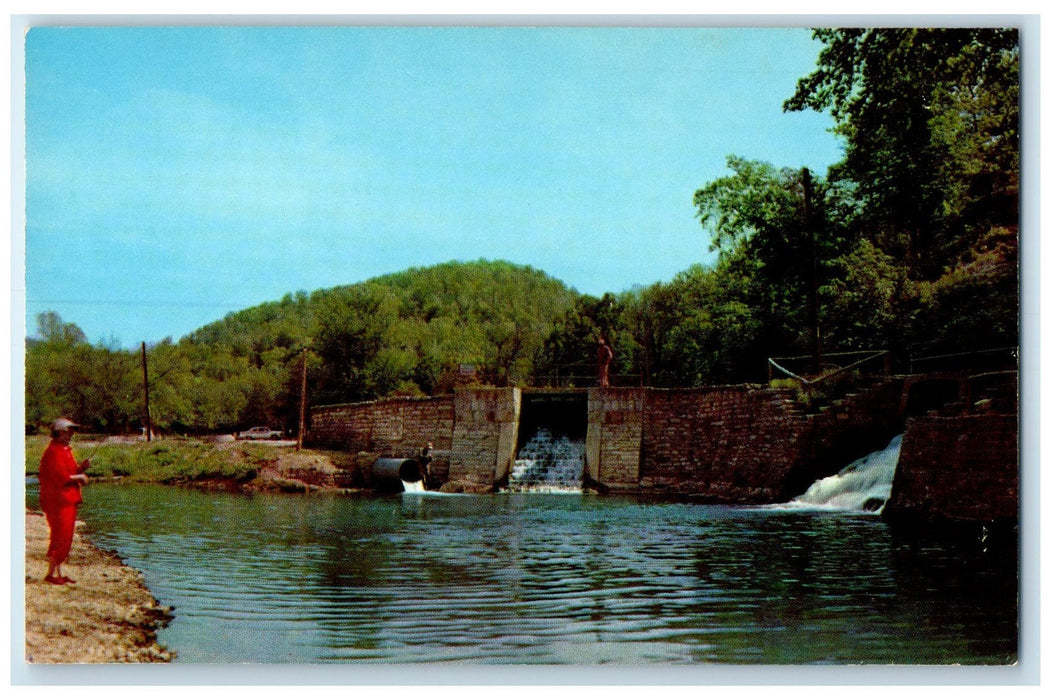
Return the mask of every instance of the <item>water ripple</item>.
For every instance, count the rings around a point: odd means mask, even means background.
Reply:
[[[142,571],[157,598],[175,608],[176,619],[160,635],[183,662],[642,663],[821,663],[830,661],[909,663],[1001,658],[1013,648],[1012,585],[946,587],[946,581],[974,581],[974,572],[948,578],[943,571],[902,567],[886,527],[877,521],[819,513],[640,503],[627,499],[505,494],[496,497],[373,499],[279,496],[240,497],[163,489],[93,485],[83,515],[97,541]],[[934,548],[939,567],[954,567],[953,551]]]

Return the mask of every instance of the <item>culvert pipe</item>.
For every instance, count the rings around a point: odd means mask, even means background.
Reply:
[[[404,490],[403,482],[413,483],[423,481],[423,475],[418,462],[414,459],[398,458],[378,458],[372,465],[370,471],[370,482],[373,489],[391,492],[400,492]]]

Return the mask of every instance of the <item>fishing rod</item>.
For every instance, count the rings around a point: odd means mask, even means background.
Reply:
[[[88,469],[90,469],[92,465],[91,462],[93,461],[96,454],[103,443],[103,441],[97,441],[88,456],[85,459],[89,462],[87,469],[80,473],[86,473]]]

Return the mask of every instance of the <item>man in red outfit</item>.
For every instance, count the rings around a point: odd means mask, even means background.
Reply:
[[[78,464],[73,455],[70,444],[74,429],[80,426],[66,418],[60,418],[52,425],[52,440],[42,456],[39,471],[40,493],[40,505],[47,518],[50,530],[50,542],[48,551],[49,569],[44,581],[54,584],[76,583],[61,574],[61,565],[68,556],[72,542],[78,504],[82,502],[81,486],[89,480],[85,473],[91,462],[86,459]]]
[[[613,358],[613,351],[604,336],[600,336],[598,340],[597,362],[598,366],[598,384],[601,388],[610,386],[609,373],[610,365]]]

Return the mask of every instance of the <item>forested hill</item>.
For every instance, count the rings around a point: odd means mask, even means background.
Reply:
[[[287,295],[282,301],[263,304],[230,315],[187,336],[187,343],[228,348],[234,356],[246,358],[258,368],[307,346],[326,363],[320,370],[321,397],[332,401],[367,398],[394,393],[432,393],[450,388],[461,364],[472,364],[486,382],[501,384],[528,375],[533,357],[556,323],[572,305],[578,293],[535,268],[499,261],[479,260],[472,262],[450,262],[430,267],[410,269],[351,285]]]
[[[230,346],[239,354],[250,355],[275,347],[301,346],[315,336],[325,337],[339,325],[331,315],[379,314],[385,323],[409,321],[440,326],[448,320],[471,325],[513,321],[546,323],[565,312],[578,294],[563,283],[533,268],[502,261],[479,260],[472,262],[453,261],[429,267],[413,268],[349,285],[287,295],[279,301],[266,303],[233,313],[190,334],[187,339],[195,343]]]
[[[462,364],[475,369],[474,381],[500,385],[527,382],[546,339],[581,295],[537,269],[501,261],[478,260],[415,268],[350,285],[294,294],[231,314],[192,333],[175,343],[167,340],[149,348],[153,425],[183,431],[234,429],[253,422],[292,427],[297,411],[303,357],[307,359],[311,404],[365,400],[393,394],[429,394],[450,391],[459,379]],[[27,348],[27,425],[47,423],[47,416],[71,413],[88,417],[103,430],[133,429],[141,416],[141,374],[137,354],[88,346],[78,328],[51,313],[38,318],[40,341],[31,341]],[[64,372],[71,382],[56,381]]]

